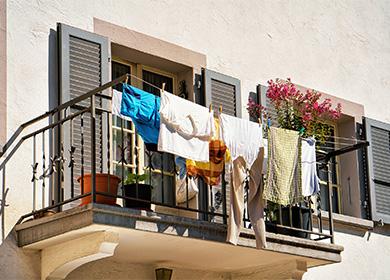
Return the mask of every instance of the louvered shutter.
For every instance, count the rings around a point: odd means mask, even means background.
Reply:
[[[266,94],[268,87],[263,85],[258,85],[258,88],[260,88],[260,92],[261,100],[260,104],[266,108],[267,115],[270,121],[271,126],[278,126],[277,115],[276,109],[275,108],[270,101],[270,100],[266,95]]]
[[[59,23],[57,27],[59,39],[58,49],[59,53],[60,103],[66,102],[86,93],[90,90],[96,88],[109,81],[109,43],[107,38],[102,36],[79,29]],[[81,174],[81,159],[82,155],[81,134],[81,121],[83,121],[83,127],[84,143],[83,147],[84,167],[84,174],[91,173],[91,137],[90,130],[91,120],[89,113],[83,114],[83,120],[79,117],[75,118],[73,124],[73,135],[70,135],[71,131],[69,124],[64,127],[62,134],[64,145],[64,152],[68,159],[71,145],[71,137],[73,146],[76,148],[74,156],[74,174],[72,179],[74,184],[74,196],[79,195],[81,192],[77,179]],[[107,121],[107,115],[96,112],[96,173],[102,172],[106,169],[107,141],[108,128]],[[69,168],[65,168],[65,197],[70,198],[71,176]],[[96,101],[96,108],[108,108],[107,101],[97,96]],[[77,104],[86,107],[90,106],[90,101],[89,99]],[[81,109],[79,107],[72,107],[68,113],[74,113]]]
[[[205,97],[207,108],[211,103],[215,112],[217,112],[220,105],[222,106],[224,113],[235,116],[240,117],[242,113],[241,106],[241,97],[240,80],[220,73],[215,72],[210,70],[204,69],[204,73]]]
[[[211,103],[215,112],[218,112],[220,106],[222,106],[223,113],[238,117],[241,117],[242,113],[241,100],[241,91],[240,80],[220,73],[205,69],[203,71],[205,91],[205,96],[206,106],[209,107]],[[230,208],[230,185],[227,181],[226,190],[226,203],[227,213],[229,216]],[[214,209],[216,213],[223,213],[223,204],[218,209]],[[222,217],[216,217],[215,220],[217,222],[222,222]],[[213,197],[212,199],[215,203],[218,197]]]
[[[368,154],[369,167],[368,165],[370,188],[370,196],[372,217],[375,222],[381,220],[385,223],[390,224],[390,124],[381,122],[367,118],[365,118],[366,139],[370,142],[370,144],[367,150]]]

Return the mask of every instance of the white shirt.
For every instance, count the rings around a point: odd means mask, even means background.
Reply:
[[[213,112],[204,107],[179,97],[167,92],[161,92],[160,119],[160,130],[158,144],[158,150],[171,153],[185,158],[203,162],[209,162],[209,141],[214,134],[215,128]]]
[[[251,167],[253,163],[256,159],[260,148],[263,147],[263,139],[262,126],[258,123],[224,114],[220,114],[219,118],[222,138],[225,144],[228,148],[231,154],[232,161],[233,161],[240,156],[242,156],[246,162],[247,166]]]
[[[313,195],[319,191],[319,180],[317,175],[316,162],[316,157],[315,142],[314,138],[309,138],[307,139],[302,139],[301,145],[301,151],[302,173],[302,196],[308,196]]]
[[[122,97],[122,93],[114,89],[112,95],[112,114],[117,116],[125,120],[131,121],[131,118],[123,115],[121,113],[121,107]]]

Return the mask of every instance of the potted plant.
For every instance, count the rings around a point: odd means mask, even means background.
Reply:
[[[139,174],[130,173],[124,181],[123,190],[124,194],[127,198],[124,201],[124,206],[129,208],[133,208],[146,210],[150,210],[151,204],[151,196],[152,186],[147,184],[139,184],[149,178],[149,174],[143,174],[139,175]],[[145,201],[138,201],[130,198],[140,199]]]
[[[111,174],[101,173],[96,173],[96,192],[107,193],[112,196],[108,196],[97,194],[96,197],[96,202],[98,203],[112,205],[116,205],[116,200],[118,185],[121,180],[116,176]],[[80,189],[82,189],[83,184],[83,190],[82,194],[86,193],[90,193],[92,189],[92,174],[88,173],[83,176],[78,177],[77,180],[80,184]],[[91,203],[92,199],[91,195],[81,198],[81,205],[85,205]]]

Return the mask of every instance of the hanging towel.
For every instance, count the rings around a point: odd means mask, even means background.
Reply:
[[[267,180],[263,196],[264,199],[283,205],[288,205],[302,201],[301,172],[301,149],[299,132],[280,128],[270,127],[268,134],[268,163]]]
[[[230,207],[230,213],[228,223],[227,241],[236,245],[238,241],[241,227],[243,223],[243,217],[245,205],[244,198],[246,178],[249,176],[248,207],[248,212],[255,235],[256,239],[256,246],[258,249],[266,247],[265,227],[264,216],[264,207],[265,203],[262,198],[263,184],[262,170],[263,164],[264,148],[260,148],[256,158],[251,167],[247,165],[243,157],[240,156],[233,161],[233,170],[231,174]]]
[[[160,105],[160,98],[152,94],[139,89],[127,84],[123,84],[122,100],[121,105],[121,109],[120,113],[123,115],[131,118],[134,124],[138,134],[140,135],[145,143],[157,144],[160,127],[160,117],[159,113]]]
[[[316,151],[315,146],[316,140],[313,138],[309,138],[307,139],[302,139],[302,153],[301,157],[302,163],[302,195],[306,197],[306,196],[310,196],[319,192],[319,179],[317,175],[316,160]]]
[[[219,118],[220,120],[222,139],[229,150],[233,161],[240,156],[242,156],[249,167],[251,166],[257,157],[258,153],[260,147],[263,147],[263,139],[262,126],[257,123],[224,114],[220,114]]]
[[[202,177],[205,183],[212,186],[219,185],[220,181],[220,176],[224,169],[225,161],[230,161],[230,153],[223,141],[219,139],[220,135],[219,130],[219,120],[215,117],[214,122],[216,130],[212,139],[209,144],[209,162],[200,162],[188,159],[186,161],[187,170],[189,175],[194,176],[198,176]]]
[[[114,89],[112,95],[112,114],[117,116],[125,120],[130,121],[131,121],[131,118],[126,116],[122,114],[121,113],[122,94],[122,93]]]
[[[161,92],[160,125],[160,133],[158,141],[158,151],[167,152],[189,159],[205,162],[209,162],[209,142],[215,130],[214,125],[213,112],[204,107],[179,97],[167,92]]]

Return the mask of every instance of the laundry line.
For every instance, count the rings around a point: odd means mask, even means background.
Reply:
[[[155,85],[144,80],[133,74],[129,73],[128,72],[126,79],[124,83],[127,84],[128,82],[128,76],[130,76],[140,81],[144,82],[144,83],[149,85],[161,91],[163,91],[163,88],[161,88]],[[165,85],[165,83],[162,84]]]
[[[348,146],[352,144],[357,144],[365,142],[365,140],[361,140],[354,138],[350,138],[342,137],[331,135],[326,135],[328,136],[324,136],[324,138],[333,138],[333,139],[349,141],[353,142],[354,143],[349,143],[342,141],[324,141],[321,143],[328,144],[334,144],[340,146]],[[164,84],[163,82],[163,87],[161,88],[135,75],[130,73],[128,73],[125,82],[127,85],[128,81],[128,76],[130,76],[146,84],[159,90],[160,91],[164,91],[165,82]],[[332,147],[321,147],[321,149],[325,149],[330,150],[335,148]],[[222,109],[220,106],[220,111],[221,113]],[[211,104],[210,107],[211,109]]]

